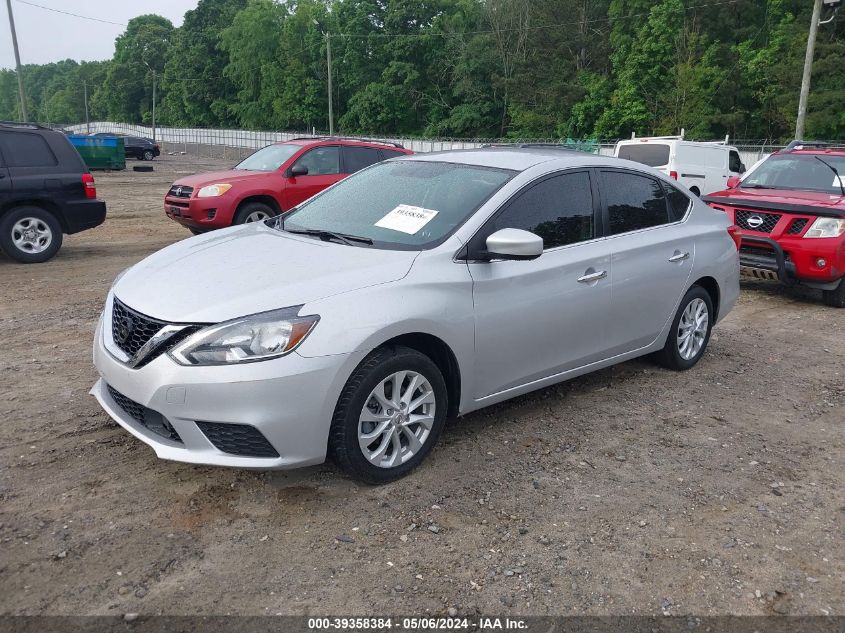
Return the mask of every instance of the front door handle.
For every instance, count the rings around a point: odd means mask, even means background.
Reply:
[[[589,283],[603,279],[607,277],[607,271],[596,271],[591,273],[587,273],[577,279],[578,283]]]
[[[683,261],[689,258],[690,255],[689,252],[685,252],[675,251],[672,257],[669,258],[668,261],[674,263]]]

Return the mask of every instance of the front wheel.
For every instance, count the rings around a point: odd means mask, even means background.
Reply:
[[[348,474],[357,479],[374,484],[386,483],[401,478],[419,465],[432,449],[444,427],[448,405],[446,385],[440,370],[430,358],[413,349],[399,346],[379,348],[364,359],[348,380],[337,403],[330,432],[328,448],[336,463]]]
[[[234,224],[242,224],[266,220],[274,215],[273,210],[266,204],[259,202],[250,202],[243,205],[238,211],[234,220]]]
[[[839,281],[838,286],[832,290],[823,291],[823,300],[826,305],[838,308],[845,308],[845,277]]]
[[[154,154],[152,150],[145,150],[142,156],[144,161],[152,161],[154,158]]]
[[[10,257],[22,263],[42,263],[52,258],[57,253],[61,246],[63,237],[62,229],[57,219],[50,213],[39,207],[26,206],[13,209],[0,218],[0,248]]]
[[[690,369],[699,361],[708,344],[714,319],[712,300],[708,292],[699,286],[693,286],[685,295],[675,316],[664,348],[655,355],[658,362],[667,368],[679,371]]]

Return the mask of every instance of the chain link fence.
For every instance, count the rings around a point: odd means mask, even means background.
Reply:
[[[156,127],[155,138],[160,143],[163,153],[169,155],[184,155],[238,162],[256,150],[267,145],[296,138],[322,136],[326,134],[316,130],[301,132],[283,132],[225,129]],[[612,155],[617,141],[613,139],[591,140],[580,140],[553,138],[532,139],[432,138],[355,136],[361,138],[398,143],[417,153],[476,148],[488,144],[547,143],[564,144],[576,149],[604,155]],[[77,134],[108,133],[153,138],[153,129],[148,126],[111,122],[93,122],[89,123],[63,126],[64,130]],[[729,143],[737,148],[744,163],[749,167],[758,160],[777,150],[782,149],[784,145],[765,140],[734,140]]]

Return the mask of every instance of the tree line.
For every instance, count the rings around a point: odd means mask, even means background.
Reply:
[[[90,119],[150,124],[154,76],[157,84],[157,125],[285,130],[328,130],[326,46],[332,47],[335,129],[344,133],[411,135],[472,138],[603,138],[676,133],[683,127],[694,138],[789,139],[793,131],[812,3],[807,0],[253,0],[200,0],[178,29],[164,17],[146,14],[132,19],[116,41],[113,59],[97,62],[64,61],[22,67],[30,120],[65,124],[83,122],[86,88]],[[819,28],[806,128],[808,138],[845,139],[845,20],[841,17]],[[15,71],[0,72],[0,119],[19,118]]]

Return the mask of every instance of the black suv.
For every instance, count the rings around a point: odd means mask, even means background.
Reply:
[[[106,204],[97,199],[94,179],[76,150],[62,133],[37,125],[0,121],[0,247],[9,257],[24,263],[37,263],[49,260],[57,253],[62,243],[63,233],[71,234],[98,226],[106,219]]]
[[[97,133],[92,136],[99,136],[123,138],[125,153],[125,157],[131,157],[140,160],[151,160],[160,155],[160,146],[150,139],[142,137],[123,136],[111,133]]]

